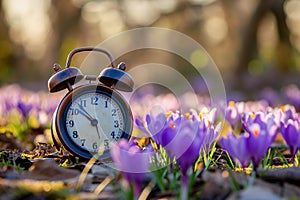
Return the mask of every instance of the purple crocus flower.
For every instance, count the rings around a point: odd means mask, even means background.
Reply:
[[[274,106],[279,105],[282,100],[279,94],[278,93],[278,92],[271,88],[268,87],[266,88],[261,91],[259,95],[261,100],[262,99],[263,99],[267,101],[269,105]]]
[[[59,99],[58,96],[50,97],[44,94],[45,93],[40,93],[38,97],[36,98],[37,100],[35,104],[34,105],[34,113],[36,118],[39,123],[40,128],[41,127],[44,127],[50,124],[54,112],[56,108],[59,103]]]
[[[152,113],[146,116],[146,126],[138,119],[136,119],[136,123],[139,129],[146,133],[150,135],[153,140],[159,145],[166,149],[167,152],[170,157],[175,157],[180,165],[182,173],[185,174],[190,167],[192,166],[199,156],[199,152],[201,147],[205,148],[206,152],[208,151],[211,145],[219,134],[221,127],[220,123],[216,128],[211,124],[215,121],[216,115],[216,109],[212,109],[211,111],[203,110],[199,115],[195,110],[191,110],[190,113],[183,115],[177,112],[169,112],[165,114],[161,113],[157,114],[155,118]]]
[[[146,124],[142,124],[144,123],[138,118],[135,119],[135,122],[138,128],[142,131],[150,136],[158,145],[162,144],[162,134],[165,129],[168,128],[170,122],[177,124],[181,123],[180,122],[180,117],[179,113],[177,113],[169,112],[165,114],[161,112],[156,115],[152,113],[146,115]]]
[[[238,137],[234,136],[231,132],[227,137],[227,139],[221,138],[221,144],[228,152],[233,158],[238,160],[243,168],[248,164],[248,160],[252,160],[255,169],[257,167],[260,161],[264,156],[268,150],[268,149],[273,142],[276,136],[277,130],[277,126],[274,120],[274,115],[271,113],[267,114],[267,115],[261,112],[255,113],[249,113],[242,117],[242,121],[243,127],[246,132],[242,134]]]
[[[250,155],[248,151],[247,143],[248,135],[244,134],[243,134],[237,137],[231,132],[229,132],[226,138],[222,137],[220,141],[221,145],[229,154],[235,161],[240,163],[241,167],[245,168],[249,163],[250,157]]]
[[[199,121],[199,130],[197,131],[204,133],[205,137],[203,144],[203,148],[207,154],[211,146],[214,141],[215,143],[216,138],[219,136],[221,128],[221,123],[218,123],[216,127],[213,125],[215,122],[217,114],[217,110],[218,109],[214,108],[209,111],[206,107],[200,112],[199,117],[199,118],[196,119]],[[193,110],[190,111],[191,115],[195,117],[198,114]]]
[[[275,121],[275,117],[272,113],[266,114],[265,114],[261,112],[257,112],[255,113],[249,113],[242,117],[242,124],[244,129],[249,135],[249,137],[247,137],[247,147],[252,161],[255,167],[258,166],[258,165],[260,161],[264,156],[267,153],[268,149],[273,142],[276,136],[278,127],[277,126]]]
[[[233,130],[235,128],[240,121],[241,117],[239,113],[238,108],[235,103],[236,102],[230,101],[228,104],[228,105],[225,110],[225,118],[231,126]]]
[[[206,119],[208,123],[213,124],[215,123],[217,116],[217,110],[216,108],[212,108],[210,111],[207,107],[203,107],[199,115],[200,119]],[[194,115],[197,116],[197,114],[195,110],[191,110],[190,112]]]
[[[236,103],[239,108],[242,107],[242,110],[239,109],[241,115],[243,113],[260,112],[267,113],[268,111],[269,106],[268,102],[264,100],[259,100],[261,101],[252,101],[242,102]]]
[[[150,162],[150,158],[153,154],[153,150],[150,149],[142,150],[133,142],[128,141],[122,138],[119,142],[113,143],[110,149],[111,156],[116,166],[122,173],[126,181],[128,188],[131,182],[133,183],[135,191],[135,197],[139,196],[141,191],[141,185],[146,175],[149,171]]]
[[[299,120],[295,120],[289,119],[286,124],[283,122],[281,122],[280,128],[282,136],[283,136],[286,142],[289,147],[293,160],[297,152],[300,148],[300,133]]]
[[[163,147],[171,158],[175,158],[180,167],[182,178],[182,182],[181,193],[182,197],[187,197],[188,191],[188,170],[192,168],[199,156],[200,150],[203,147],[209,148],[214,139],[219,134],[220,124],[216,130],[215,130],[212,123],[215,119],[216,109],[214,109],[209,112],[202,112],[199,114],[193,110],[189,113],[183,115],[177,112],[169,112],[165,114],[161,113],[155,117],[150,114],[146,116],[146,126],[138,118],[136,121],[137,126],[143,131],[151,135],[151,136],[155,142]]]
[[[268,113],[266,114],[262,112],[250,112],[248,113],[243,115],[242,118],[242,125],[243,127],[248,133],[252,131],[249,129],[251,125],[256,123],[260,125],[262,129],[269,129],[272,127],[276,126],[275,117],[273,113]]]
[[[292,84],[290,85],[285,88],[284,89],[284,93],[286,98],[289,102],[290,103],[296,107],[298,111],[300,108],[300,91],[298,87],[299,86],[297,86],[293,84]]]
[[[264,124],[254,123],[248,127],[249,138],[248,136],[247,140],[247,145],[249,153],[251,157],[251,159],[255,167],[257,167],[260,161],[264,156],[267,153],[268,149],[273,142],[276,136],[277,131],[277,127],[274,122],[273,126],[267,127]]]
[[[17,104],[17,107],[21,114],[24,120],[25,119],[28,117],[30,111],[32,110],[33,106],[33,105],[21,99],[20,99]]]
[[[170,157],[175,157],[180,167],[183,176],[186,176],[189,168],[192,167],[195,162],[199,156],[200,148],[202,147],[206,134],[200,130],[204,130],[200,126],[200,122],[196,120],[194,121],[184,116],[180,116],[181,120],[177,120],[169,122],[169,126],[164,129],[162,133],[161,145],[165,148],[167,152]]]
[[[7,112],[6,114],[11,111],[11,110],[16,108],[17,104],[17,103],[22,96],[22,91],[20,87],[18,85],[14,84],[12,85],[6,86],[1,88],[0,92],[2,103],[3,101],[3,107],[4,105],[5,109]]]
[[[296,111],[295,107],[293,105],[287,104],[288,105],[281,106],[280,109],[281,113],[280,117],[281,117],[280,121],[283,121],[285,123],[290,119],[292,119],[293,120],[298,118],[299,117],[297,112]]]
[[[221,123],[220,123],[215,127],[211,125],[208,126],[205,132],[204,132],[206,136],[205,137],[204,143],[203,145],[203,149],[204,149],[206,153],[208,153],[210,149],[212,144],[216,141],[216,138],[220,135],[221,127]]]
[[[181,179],[182,184],[181,187],[181,199],[187,199],[188,195],[188,182],[189,178],[188,174],[188,170],[192,168],[199,156],[200,150],[204,142],[206,135],[203,127],[203,123],[200,123],[199,118],[192,114],[184,116],[175,114],[173,117],[172,113],[167,120],[168,124],[161,133],[161,144],[167,152],[171,158],[176,158],[177,163],[179,164],[182,176]]]

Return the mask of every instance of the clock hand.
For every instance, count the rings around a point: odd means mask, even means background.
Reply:
[[[79,112],[88,119],[90,120],[91,124],[91,125],[96,127],[96,130],[99,138],[100,140],[100,133],[98,127],[98,120],[92,117],[84,108],[81,104],[77,103],[80,109]]]
[[[89,120],[90,120],[90,121],[92,125],[92,126],[96,126],[98,123],[98,121],[91,116],[83,107],[82,105],[78,104],[79,108],[80,108],[79,112]]]
[[[96,129],[99,139],[100,141],[100,135],[99,130],[97,124],[96,127],[95,125]]]

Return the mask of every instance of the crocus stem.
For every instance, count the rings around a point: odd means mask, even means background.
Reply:
[[[299,166],[299,163],[298,154],[295,154],[294,159],[294,166],[297,167]]]
[[[295,156],[297,155],[292,155],[291,157],[291,161],[294,167],[296,167],[296,161]]]
[[[296,166],[296,159],[295,161],[296,152],[297,152],[293,146],[290,146],[291,157],[291,161],[294,167]]]
[[[181,182],[182,182],[180,194],[180,199],[183,200],[187,200],[188,198],[188,186],[189,186],[188,182],[189,184],[188,180],[188,176],[186,175],[182,175],[182,179]]]
[[[257,175],[257,170],[258,166],[259,165],[255,164],[253,166],[253,171],[250,173],[253,174]]]
[[[141,185],[138,181],[137,183],[134,183],[134,199],[138,199],[139,195],[140,196],[141,189]]]

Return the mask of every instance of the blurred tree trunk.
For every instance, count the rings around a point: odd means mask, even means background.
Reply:
[[[10,29],[8,24],[7,23],[4,11],[3,10],[3,3],[1,0],[0,5],[0,42],[1,46],[0,55],[0,84],[8,83],[12,83],[19,80],[16,79],[25,72],[22,70],[24,65],[29,65],[30,63],[31,62],[25,60],[23,56],[24,54],[24,48],[20,45],[16,44],[11,40],[9,32]]]
[[[257,46],[257,32],[260,22],[263,18],[267,11],[269,6],[269,0],[260,0],[247,25],[246,23],[241,41],[240,50],[238,56],[238,60],[236,70],[236,74],[238,78],[241,75],[243,75],[248,72],[248,64],[253,58],[257,56],[258,51]]]
[[[275,74],[280,74],[280,71],[284,70],[287,71],[289,67],[291,58],[291,48],[292,46],[289,39],[290,33],[286,21],[286,15],[284,11],[284,4],[285,0],[260,0],[248,23],[245,26],[245,30],[241,41],[240,50],[238,54],[238,58],[237,65],[235,68],[235,75],[237,88],[243,86],[249,76],[248,65],[250,61],[258,56],[257,39],[257,33],[260,23],[268,11],[274,14],[276,20],[279,39],[279,41],[275,50],[275,56],[273,66],[273,70]],[[268,83],[269,80],[263,79],[261,84],[274,84],[272,83]],[[274,76],[271,81],[277,81]],[[243,89],[242,87],[237,89]]]
[[[273,0],[273,2],[271,5],[271,10],[274,15],[276,19],[277,25],[278,30],[277,28],[279,38],[279,42],[277,45],[275,58],[277,66],[277,68],[281,71],[287,71],[291,64],[291,62],[290,62],[293,49],[292,45],[290,41],[290,31],[288,27],[286,22],[287,18],[284,10],[284,6],[285,0]]]
[[[52,29],[53,29],[51,37],[51,43],[48,48],[48,56],[46,56],[49,60],[45,63],[49,63],[52,65],[57,62],[61,59],[65,61],[67,55],[63,54],[69,52],[72,48],[76,47],[81,34],[83,34],[81,28],[80,24],[81,14],[81,7],[77,7],[73,4],[71,0],[52,0],[52,3],[50,11],[50,16],[52,24]],[[49,70],[53,71],[49,65]],[[61,65],[65,64],[60,62]]]

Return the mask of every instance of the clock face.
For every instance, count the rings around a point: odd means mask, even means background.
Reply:
[[[97,88],[91,87],[82,88],[67,97],[59,110],[58,119],[60,119],[60,128],[59,128],[63,143],[67,146],[70,151],[78,155],[84,154],[83,158],[97,153],[101,155],[109,151],[110,143],[118,140],[121,138],[128,138],[132,124],[131,113],[127,104],[118,93],[112,93],[112,90],[105,87],[98,87]]]

